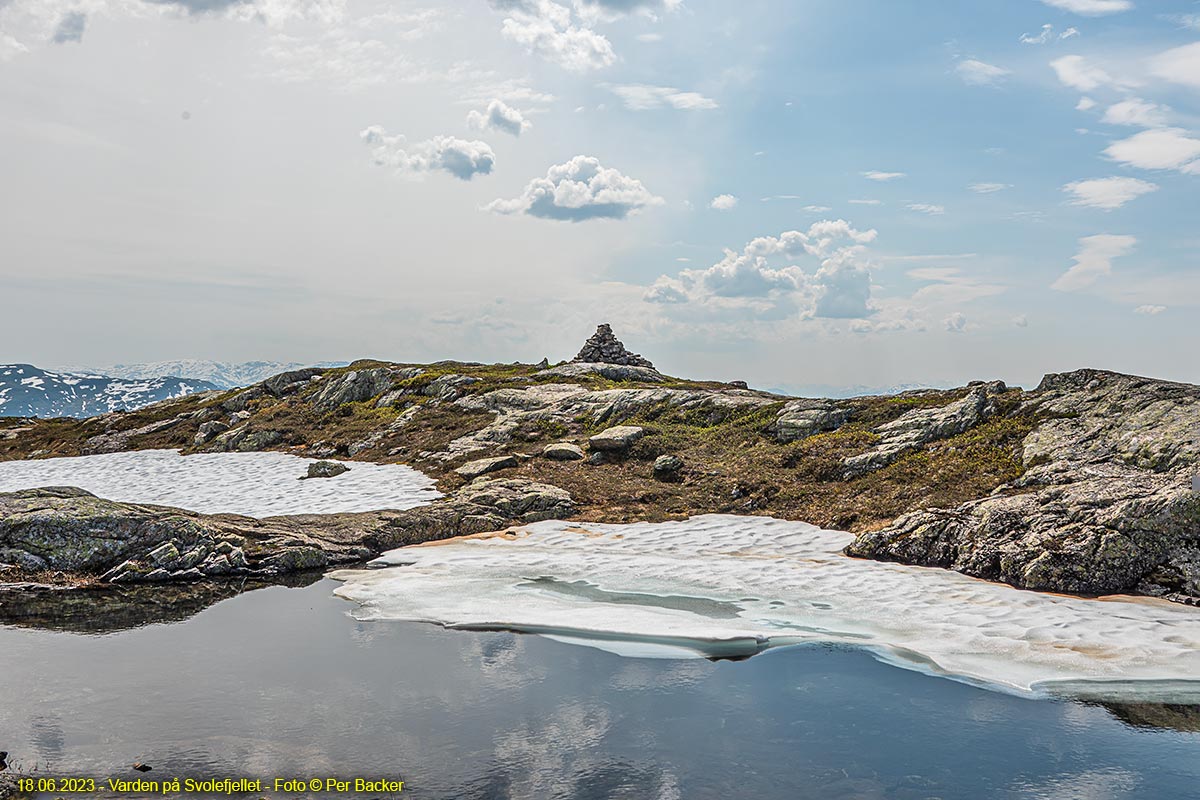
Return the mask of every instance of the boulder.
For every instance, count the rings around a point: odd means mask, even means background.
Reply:
[[[200,424],[197,429],[197,432],[194,438],[194,446],[200,446],[206,443],[216,436],[228,430],[230,426],[225,422],[218,420],[211,420]]]
[[[656,477],[671,477],[677,474],[683,468],[683,461],[677,456],[670,454],[665,454],[657,457],[653,465],[653,469]]]
[[[565,461],[580,460],[584,459],[585,455],[582,449],[574,444],[566,442],[559,442],[547,445],[542,452],[543,457],[553,460]]]
[[[592,450],[610,452],[624,451],[644,435],[644,429],[637,426],[622,426],[611,427],[589,438],[589,446]]]
[[[321,460],[308,465],[307,474],[301,479],[322,478],[330,478],[335,477],[349,471],[349,467],[339,462]]]
[[[313,377],[322,375],[325,370],[320,368],[307,368],[289,371],[270,377],[263,381],[262,386],[265,391],[274,397],[278,398],[294,394],[309,384]]]
[[[472,480],[485,474],[499,470],[518,466],[518,461],[513,455],[479,459],[467,463],[455,469],[455,473],[468,480]]]
[[[396,379],[391,369],[381,367],[361,370],[351,370],[338,377],[330,379],[312,401],[317,408],[328,411],[333,410],[346,403],[366,401],[388,390]]]

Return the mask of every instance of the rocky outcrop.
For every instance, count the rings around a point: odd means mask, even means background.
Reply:
[[[485,474],[500,470],[517,466],[517,460],[513,455],[473,460],[455,469],[456,474],[468,480],[472,480]]]
[[[293,516],[258,519],[235,515],[205,515],[173,508],[108,501],[76,488],[45,488],[0,494],[0,581],[17,582],[22,574],[56,571],[116,584],[197,580],[234,575],[268,576],[360,561],[389,548],[446,537],[499,529],[513,523],[568,517],[575,511],[570,493],[556,487],[524,479],[478,480],[426,506],[400,511]]]
[[[816,434],[835,430],[847,421],[849,414],[848,409],[837,407],[831,400],[802,398],[787,402],[777,417],[775,425],[775,436],[778,441],[786,443],[803,439]]]
[[[993,417],[998,411],[993,397],[1008,390],[1003,381],[975,384],[963,399],[939,407],[915,409],[890,422],[877,427],[874,431],[881,439],[871,451],[845,459],[845,474],[847,478],[853,478],[881,468],[935,440],[945,439],[962,433]]]
[[[1022,456],[1026,469],[1018,479],[990,496],[947,509],[929,509],[907,514],[881,530],[859,534],[846,551],[852,555],[951,568],[978,577],[1002,581],[1025,588],[1086,594],[1133,592],[1200,604],[1200,494],[1192,490],[1192,477],[1200,473],[1200,387],[1091,370],[1047,376],[1014,412],[1039,421],[1023,441]]]
[[[591,362],[569,362],[553,368],[545,369],[534,374],[537,378],[576,378],[589,375],[596,375],[612,381],[653,383],[660,383],[665,380],[664,376],[652,367]]]
[[[600,324],[595,332],[587,341],[572,362],[601,363],[653,368],[653,364],[648,360],[627,350],[621,342],[614,335],[609,324]]]
[[[610,452],[624,451],[644,435],[644,429],[639,426],[613,426],[589,438],[589,446],[592,450]]]
[[[346,403],[367,401],[388,390],[396,378],[392,370],[385,368],[371,368],[373,369],[352,370],[324,385],[312,401],[317,408],[325,410],[333,410]]]

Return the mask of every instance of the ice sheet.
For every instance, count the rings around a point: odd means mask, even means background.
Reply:
[[[484,535],[395,550],[378,560],[391,568],[332,573],[342,584],[336,593],[361,605],[354,614],[361,619],[435,622],[449,627],[523,630],[627,654],[747,656],[772,646],[803,643],[837,643],[866,648],[894,664],[1024,693],[1066,691],[1082,694],[1090,688],[1106,696],[1138,694],[1139,688],[1170,689],[1172,698],[1192,693],[1200,700],[1200,610],[1158,600],[1124,597],[1089,599],[1025,591],[943,570],[847,558],[839,552],[852,538],[844,533],[772,518],[707,515],[680,522],[607,525],[551,521]]]
[[[407,466],[349,462],[350,471],[335,477],[300,480],[313,460],[277,452],[195,454],[184,456],[173,450],[147,450],[69,458],[0,462],[0,492],[49,486],[75,486],[111,500],[167,505],[205,513],[235,513],[258,517],[289,514],[328,513],[409,508],[430,502],[440,496],[432,479]]]

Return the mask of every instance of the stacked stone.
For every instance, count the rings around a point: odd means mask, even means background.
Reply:
[[[620,341],[615,337],[609,324],[600,324],[596,332],[585,343],[572,362],[602,363],[653,368],[653,364],[639,355],[628,351]]]

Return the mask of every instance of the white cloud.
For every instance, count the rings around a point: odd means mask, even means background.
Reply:
[[[1156,191],[1159,185],[1131,177],[1110,177],[1069,183],[1062,187],[1064,191],[1073,195],[1072,204],[1110,210],[1119,208],[1137,197]]]
[[[876,238],[875,230],[859,231],[843,220],[823,220],[810,226],[807,231],[787,231],[776,237],[761,237],[751,241],[740,251],[727,250],[723,259],[707,269],[686,269],[675,276],[661,276],[647,291],[644,298],[647,302],[676,305],[685,303],[715,312],[752,314],[756,316],[795,312],[799,306],[805,316],[825,318],[860,318],[870,315],[871,278],[869,264],[865,261],[864,246]],[[817,258],[819,265],[811,274],[794,261]]]
[[[1168,50],[1151,60],[1151,71],[1157,76],[1172,82],[1190,86],[1196,88],[1200,88],[1200,41]]]
[[[645,188],[642,183],[611,168],[606,168],[594,157],[579,155],[564,163],[550,167],[545,178],[537,178],[529,182],[519,197],[507,200],[498,199],[487,205],[486,210],[502,214],[523,214],[548,219],[577,222],[595,219],[622,219],[647,207],[664,204],[663,199],[654,195]]]
[[[1075,107],[1078,111],[1086,111],[1092,109],[1097,105],[1096,101],[1089,97],[1082,96]]]
[[[912,203],[907,205],[907,209],[929,215],[941,215],[945,213],[945,208],[939,205],[924,203]]]
[[[647,43],[656,43],[662,41],[664,37],[660,34],[651,32],[637,35],[636,40]]]
[[[1099,16],[1122,12],[1134,8],[1134,3],[1129,0],[1042,0],[1043,4],[1081,15],[1088,16]]]
[[[1025,314],[1021,314],[1014,317],[1012,321],[1013,325],[1020,328],[1024,328],[1028,326],[1029,322],[1028,318]]]
[[[1189,174],[1200,174],[1200,139],[1189,137],[1187,131],[1177,128],[1163,128],[1142,131],[1128,138],[1114,142],[1104,151],[1107,156],[1116,161],[1145,169],[1173,169]]]
[[[1081,35],[1079,30],[1073,27],[1069,27],[1059,34],[1058,39],[1061,40],[1065,40],[1077,37]]]
[[[966,329],[967,319],[961,312],[954,312],[942,321],[946,330],[953,333],[961,333]]]
[[[1002,285],[984,282],[953,267],[924,267],[907,271],[906,275],[911,279],[930,283],[916,291],[911,298],[912,302],[920,305],[953,306],[1004,293],[1008,289]]]
[[[403,135],[388,135],[381,126],[373,125],[363,130],[359,136],[371,149],[373,159],[376,164],[394,168],[398,173],[411,176],[417,176],[434,171],[444,171],[464,180],[469,180],[476,175],[490,173],[496,159],[490,146],[481,141],[468,141],[449,136],[437,136],[429,140],[408,145]]]
[[[967,59],[957,63],[956,70],[963,81],[970,85],[991,85],[996,83],[1006,76],[1012,74],[1010,70],[975,59]]]
[[[1145,315],[1155,316],[1167,310],[1167,306],[1159,305],[1147,304],[1145,305],[1140,305],[1134,309],[1134,313]]]
[[[989,182],[971,183],[968,188],[975,193],[986,194],[998,192],[1006,189],[1011,188],[1012,184]]]
[[[804,206],[802,210],[812,213],[825,213],[833,209],[829,208],[831,207],[816,205],[808,205]]]
[[[1157,127],[1165,124],[1169,108],[1134,97],[1123,100],[1108,107],[1102,120],[1107,124],[1130,125],[1148,127]]]
[[[906,173],[900,172],[887,172],[871,170],[862,172],[861,175],[871,180],[879,182],[886,182],[902,178],[907,177]]]
[[[509,106],[500,99],[492,99],[484,112],[473,110],[468,113],[467,119],[468,125],[479,130],[493,129],[518,136],[532,127],[532,123],[524,117],[520,111]]]
[[[1036,36],[1025,32],[1019,37],[1019,41],[1026,44],[1046,44],[1053,36],[1054,25],[1046,23],[1042,25],[1041,31]]]
[[[680,110],[710,110],[718,107],[717,102],[696,92],[681,91],[672,87],[655,86],[642,84],[612,85],[610,90],[620,97],[626,107],[632,110],[650,110],[668,107]]]
[[[1076,263],[1052,284],[1053,289],[1061,291],[1074,291],[1088,287],[1101,277],[1112,273],[1112,260],[1129,253],[1138,241],[1134,236],[1101,234],[1080,238],[1080,251],[1072,258]]]
[[[1066,85],[1084,92],[1091,91],[1103,86],[1114,85],[1118,83],[1109,73],[1102,68],[1092,65],[1081,55],[1067,55],[1050,62],[1060,82]]]
[[[492,6],[508,14],[502,22],[502,35],[522,46],[528,51],[569,70],[581,72],[603,68],[615,63],[616,55],[608,39],[591,28],[578,24],[573,17],[571,8],[549,0],[491,0]]]
[[[722,194],[713,198],[710,204],[710,208],[723,211],[733,209],[738,203],[738,198],[729,194]]]
[[[852,199],[847,201],[848,203],[856,205],[866,205],[873,206],[880,205],[881,201],[877,199]]]

